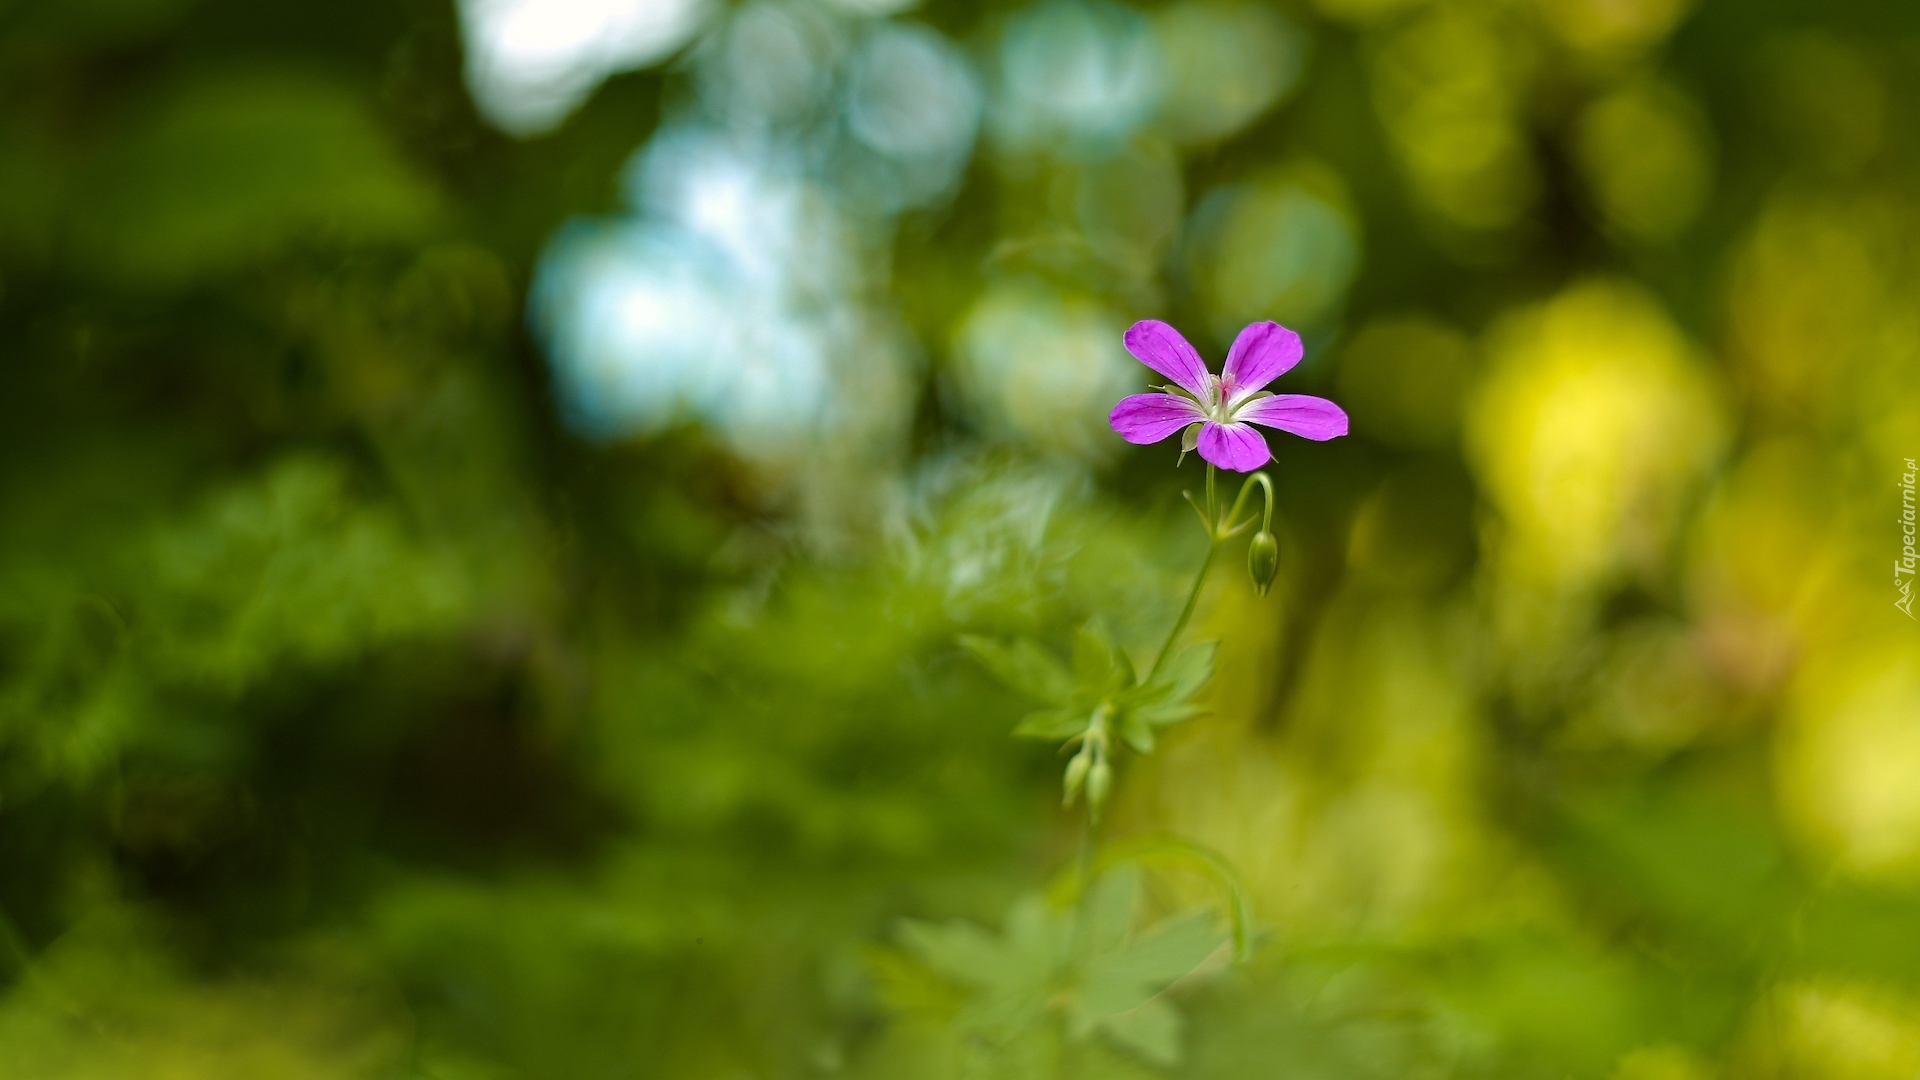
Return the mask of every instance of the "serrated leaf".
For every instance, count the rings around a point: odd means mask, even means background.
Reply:
[[[1124,948],[1099,958],[1089,970],[1089,981],[1160,986],[1193,972],[1230,938],[1209,914],[1199,912],[1166,920]]]
[[[1131,662],[1113,641],[1103,622],[1096,616],[1082,625],[1075,635],[1073,653],[1073,676],[1078,692],[1091,701],[1128,689],[1134,684],[1135,678]]]
[[[1211,680],[1218,643],[1202,643],[1188,648],[1175,655],[1155,678],[1128,695],[1131,707],[1121,733],[1135,749],[1145,754],[1138,742],[1151,749],[1153,738],[1143,727],[1162,726],[1183,721],[1205,711],[1192,700]]]
[[[1076,679],[1059,660],[1038,643],[1026,638],[1017,638],[1007,643],[976,635],[960,635],[960,643],[1003,685],[1032,699],[1049,704],[1063,705],[1073,697]]]
[[[1203,708],[1190,702],[1166,703],[1141,706],[1129,712],[1129,719],[1138,723],[1148,729],[1157,726],[1165,726],[1184,721],[1205,712]],[[1149,734],[1148,743],[1151,747],[1151,738]]]
[[[1072,913],[1059,910],[1050,905],[1042,894],[1030,893],[1022,896],[1010,906],[1006,919],[1006,936],[1009,947],[1027,960],[1022,968],[1023,977],[1045,979],[1066,959],[1072,936]]]
[[[998,938],[975,924],[957,920],[942,924],[910,920],[902,923],[898,935],[903,947],[940,975],[976,987],[989,986],[1006,978],[1008,966],[1005,947]]]
[[[1180,1036],[1184,1025],[1179,1013],[1166,1001],[1152,998],[1125,1012],[1102,1018],[1099,1029],[1116,1043],[1153,1063],[1164,1067],[1177,1064],[1180,1056]]]
[[[1068,1038],[1103,1036],[1107,1044],[1142,1061],[1164,1066],[1177,1063],[1183,1021],[1170,1003],[1160,997],[1168,985],[1195,970],[1231,939],[1205,914],[1167,920],[1141,934],[1132,932],[1142,883],[1138,867],[1123,863],[1099,877],[1077,908],[1056,908],[1038,894],[1025,895],[1010,908],[999,935],[969,923],[903,923],[899,937],[904,950],[936,973],[970,990],[952,1022],[996,1058],[1026,1040],[1062,1030],[1051,1023],[1063,1019]],[[904,980],[913,997],[941,1006],[951,1001]]]
[[[1073,677],[1077,687],[1083,692],[1092,691],[1095,697],[1111,677],[1113,644],[1104,624],[1096,618],[1090,619],[1076,631],[1073,642]]]
[[[957,1047],[956,1071],[939,1071],[932,1075],[958,1080],[1057,1080],[1061,1075],[1061,1041],[1059,1032],[1050,1025],[1036,1025],[1009,1038],[994,1041],[981,1037],[985,1033],[973,1028]]]
[[[1144,755],[1151,753],[1155,745],[1151,722],[1143,715],[1144,709],[1134,709],[1125,713],[1120,726],[1120,736],[1125,743],[1137,753]]]
[[[1022,719],[1012,733],[1016,737],[1057,740],[1070,738],[1087,730],[1088,719],[1075,710],[1057,709],[1034,712]]]
[[[1225,893],[1236,960],[1243,961],[1251,958],[1253,927],[1250,905],[1245,887],[1231,867],[1220,855],[1202,846],[1179,838],[1162,836],[1145,838],[1123,846],[1116,854],[1117,858],[1146,865],[1170,865],[1198,872],[1214,881]]]
[[[1218,647],[1218,642],[1206,642],[1185,648],[1173,656],[1154,680],[1154,684],[1164,684],[1169,687],[1168,700],[1188,700],[1206,686],[1213,674]]]
[[[1098,956],[1121,951],[1132,924],[1141,886],[1139,869],[1131,864],[1122,864],[1107,872],[1090,889],[1085,901],[1086,929],[1085,946],[1090,955]]]
[[[1181,1022],[1177,1011],[1158,996],[1172,983],[1197,969],[1232,939],[1205,912],[1167,920],[1140,934],[1129,935],[1140,889],[1140,869],[1124,863],[1103,876],[1086,898],[1083,958],[1074,976],[1075,998],[1068,1019],[1069,1032],[1080,1037],[1099,1030],[1117,1044],[1156,1064],[1167,1065],[1177,1062]]]
[[[960,1017],[960,1024],[994,1042],[1011,1041],[1031,1032],[1045,1020],[1050,989],[1042,984],[1019,983],[996,987],[977,996]]]

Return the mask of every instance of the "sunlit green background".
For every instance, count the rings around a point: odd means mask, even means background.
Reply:
[[[1061,757],[1007,734],[1024,709],[955,644],[960,633],[1031,634],[1055,644],[1096,613],[1142,658],[1165,631],[1202,548],[1171,445],[1135,450],[1106,429],[1106,409],[1149,379],[1119,346],[1132,319],[1173,321],[1216,363],[1241,324],[1273,317],[1304,333],[1308,359],[1279,386],[1341,401],[1355,433],[1325,445],[1274,435],[1281,579],[1258,599],[1231,554],[1203,597],[1196,629],[1224,643],[1209,712],[1121,770],[1109,838],[1172,835],[1219,852],[1247,884],[1259,930],[1255,958],[1173,988],[1187,1023],[1178,1064],[1069,1055],[1065,1076],[1906,1079],[1920,1075],[1920,629],[1898,608],[1903,476],[1920,446],[1920,8],[1905,0],[1180,0],[1170,3],[846,0],[6,0],[0,22],[0,1078],[748,1078],[1054,1075],[955,1043],[952,997],[900,947],[902,918],[998,920],[1072,861],[1080,818],[1058,808]],[[1202,878],[1153,872],[1159,909],[1219,902]]]

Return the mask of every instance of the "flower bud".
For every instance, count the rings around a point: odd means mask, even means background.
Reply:
[[[1248,551],[1248,567],[1257,592],[1262,596],[1266,594],[1277,572],[1279,552],[1276,538],[1269,532],[1262,530],[1251,539]]]
[[[1070,806],[1082,785],[1087,779],[1092,761],[1089,750],[1083,749],[1070,760],[1065,772],[1064,785],[1063,806]]]
[[[1097,815],[1105,800],[1112,781],[1112,768],[1104,759],[1094,763],[1088,772],[1086,780],[1087,796],[1091,810]]]

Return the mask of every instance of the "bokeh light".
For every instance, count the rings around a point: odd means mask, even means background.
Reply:
[[[1186,257],[1191,280],[1209,318],[1208,326],[1217,340],[1229,343],[1244,324],[1268,318],[1311,330],[1337,312],[1360,265],[1360,238],[1339,176],[1315,163],[1300,163],[1283,172],[1209,192],[1197,205],[1190,226]]]
[[[1142,388],[1141,369],[1119,344],[1126,323],[1088,298],[1063,295],[1037,281],[1021,279],[995,284],[978,298],[958,325],[955,348],[960,393],[990,430],[1042,447],[1097,461],[1115,450],[1106,438],[1105,411],[1122,396]]]
[[[1627,84],[1588,106],[1576,127],[1576,151],[1604,221],[1627,236],[1649,242],[1669,239],[1699,215],[1711,192],[1713,163],[1706,124],[1697,107],[1673,87],[1645,81]]]
[[[1101,1080],[1910,1080],[1920,1069],[1920,636],[1906,516],[1920,443],[1920,7],[1894,0],[1759,5],[1661,0],[367,0],[262,7],[232,0],[15,0],[0,20],[0,547],[0,1080],[493,1080],[582,1077]],[[1304,357],[1269,389],[1334,399],[1353,430],[1323,443],[1274,431],[1246,531],[1210,550],[1188,507],[1244,490],[1169,439],[1134,447],[1109,426],[1115,400],[1165,382],[1122,346],[1140,319],[1173,324],[1216,371],[1246,324],[1271,318],[1302,334]],[[1061,801],[1067,762],[1102,737],[1112,765],[1101,818]]]
[[[1186,201],[1183,178],[1178,158],[1168,147],[1142,142],[1106,158],[1077,166],[1073,195],[1073,217],[1085,236],[1116,264],[1132,267],[1144,276],[1157,267],[1180,228]]]
[[[960,52],[930,28],[886,21],[853,25],[822,9],[765,1],[740,8],[699,50],[697,107],[677,125],[660,131],[630,160],[624,185],[632,213],[620,218],[576,222],[552,241],[543,259],[531,317],[548,343],[559,393],[578,429],[603,438],[653,433],[679,422],[701,420],[743,452],[769,460],[805,440],[841,433],[859,443],[899,429],[905,418],[908,347],[864,293],[881,276],[874,244],[895,214],[945,197],[969,158],[980,112],[980,92]],[[843,105],[845,124],[827,122]]]
[[[1429,316],[1415,314],[1384,317],[1364,325],[1344,346],[1339,357],[1338,385],[1343,401],[1347,401],[1354,424],[1384,443],[1401,446],[1445,448],[1457,440],[1463,402],[1476,373],[1477,359],[1472,342],[1459,330]]]
[[[704,45],[700,73],[702,106],[723,125],[746,135],[803,128],[828,104],[834,66],[845,48],[841,29],[827,14],[814,7],[771,0],[742,5]]]
[[[1306,46],[1303,33],[1292,21],[1268,8],[1249,3],[1191,0],[1161,10],[1154,23],[1166,59],[1166,91],[1161,106],[1163,123],[1170,134],[1184,141],[1206,142],[1228,137],[1251,123],[1296,88],[1304,70]]]
[[[1674,29],[1692,9],[1691,0],[1539,0],[1536,8],[1565,44],[1591,56],[1613,61],[1631,57],[1656,44]]]
[[[687,44],[713,10],[708,0],[461,0],[460,9],[465,35],[468,86],[486,119],[513,135],[535,135],[552,129],[581,104],[606,77],[659,61]]]
[[[1854,874],[1913,878],[1920,873],[1920,795],[1911,781],[1920,766],[1920,732],[1913,719],[1920,714],[1920,669],[1906,641],[1894,640],[1855,642],[1812,658],[1802,670],[1783,726],[1778,765],[1784,803],[1803,836],[1820,852]]]
[[[1502,541],[1509,565],[1522,577],[1573,590],[1587,589],[1636,560],[1661,559],[1690,486],[1699,484],[1725,443],[1726,423],[1718,393],[1697,360],[1697,351],[1644,293],[1612,283],[1581,285],[1545,304],[1513,315],[1489,343],[1489,371],[1468,411],[1468,452],[1510,532]]]
[[[1832,34],[1802,32],[1778,37],[1760,47],[1753,66],[1753,92],[1760,100],[1769,125],[1785,139],[1801,165],[1851,175],[1869,162],[1882,148],[1889,108],[1888,91],[1881,62],[1865,49]]]
[[[1148,19],[1136,10],[1107,0],[1049,0],[1008,20],[997,53],[999,79],[992,116],[994,133],[1014,151],[1049,147],[1097,151],[1118,142],[1151,117],[1163,93],[1166,61]]]
[[[847,83],[845,109],[847,129],[856,141],[885,160],[872,168],[883,176],[857,175],[847,179],[852,195],[869,197],[876,206],[899,209],[925,204],[950,190],[969,160],[980,119],[981,92],[966,59],[951,43],[927,28],[883,22],[869,30],[852,61]]]
[[[1781,986],[1764,1011],[1754,1018],[1749,1055],[1752,1067],[1861,1080],[1876,1080],[1904,1075],[1920,1065],[1920,1007],[1903,995],[1876,987],[1832,979],[1795,981]]]
[[[1372,65],[1373,101],[1416,197],[1444,228],[1464,235],[1467,252],[1523,222],[1539,195],[1539,173],[1522,120],[1522,97],[1538,59],[1537,48],[1492,12],[1466,7],[1427,12],[1392,30],[1378,46]]]
[[[812,429],[826,404],[829,354],[846,343],[830,339],[831,322],[802,317],[809,286],[832,296],[834,266],[847,262],[830,205],[795,177],[775,174],[769,161],[716,136],[690,131],[654,143],[635,169],[647,211],[637,221],[582,222],[556,239],[546,255],[534,316],[553,349],[556,377],[577,424],[602,436],[654,431],[676,420],[700,416],[747,446]]]

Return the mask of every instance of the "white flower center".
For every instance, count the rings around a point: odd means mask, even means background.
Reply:
[[[1222,376],[1209,373],[1206,387],[1207,393],[1205,399],[1200,402],[1209,419],[1222,424],[1230,423],[1235,407],[1234,399],[1238,388],[1231,376]]]

